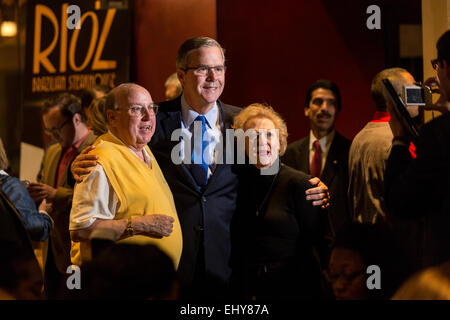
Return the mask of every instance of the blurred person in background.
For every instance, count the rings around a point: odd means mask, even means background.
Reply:
[[[396,248],[390,229],[377,225],[367,224],[352,223],[343,226],[336,236],[336,240],[329,260],[327,275],[332,287],[335,296],[337,300],[358,300],[389,299],[408,274],[408,270],[406,266],[401,252]],[[373,265],[379,267],[380,273],[380,288],[369,289],[367,283],[368,278],[372,273],[367,273],[368,267]]]
[[[6,241],[0,241],[0,299],[13,300],[13,299],[22,300],[30,300],[43,299],[44,297],[42,290],[43,283],[42,278],[42,273],[38,263],[32,251],[17,245],[17,243]]]
[[[338,86],[330,80],[318,80],[313,83],[306,93],[304,109],[304,115],[309,118],[310,126],[309,135],[288,145],[286,152],[282,159],[283,163],[293,168],[320,178],[328,186],[330,194],[330,205],[328,209],[328,223],[325,235],[330,249],[333,240],[340,227],[350,221],[348,202],[348,157],[351,141],[340,134],[335,128],[336,121],[342,108],[340,91]]]
[[[155,245],[149,244],[145,245],[129,244],[113,244],[108,247],[100,251],[97,255],[93,256],[93,260],[82,267],[82,275],[83,279],[82,290],[87,295],[78,297],[84,299],[90,299],[161,300],[175,300],[178,296],[178,282],[173,262],[167,254]]]
[[[415,256],[416,270],[443,263],[450,260],[450,190],[449,186],[450,172],[448,166],[450,162],[450,58],[450,29],[439,38],[437,45],[437,58],[430,61],[438,76],[425,82],[433,86],[433,92],[438,93],[439,97],[436,103],[426,106],[425,109],[442,111],[442,115],[425,124],[421,127],[416,146],[417,157],[413,159],[409,151],[409,146],[412,138],[394,111],[391,113],[390,124],[393,135],[392,149],[386,164],[385,179],[385,198],[388,210],[391,215],[403,220],[417,221],[422,224],[422,235],[415,244],[417,254]],[[387,94],[385,99],[391,99]]]
[[[182,94],[183,88],[178,78],[177,73],[172,73],[167,79],[164,85],[165,89],[165,97],[166,101],[172,100],[176,98]]]
[[[87,127],[80,101],[76,96],[67,93],[63,93],[48,99],[42,109],[42,117],[46,133],[58,142],[48,147],[45,152],[38,177],[38,182],[29,184],[28,191],[36,204],[44,200],[52,207],[50,214],[54,222],[54,227],[47,243],[43,243],[42,254],[45,267],[45,281],[48,297],[53,298],[67,275],[66,270],[70,264],[70,250],[71,244],[69,230],[69,217],[73,194],[73,188],[69,183],[67,174],[70,163],[79,152],[94,142],[96,137]]]
[[[395,293],[391,299],[394,300],[450,300],[450,261],[438,266],[431,267],[419,272],[408,279]]]
[[[392,110],[391,101],[384,98],[384,88],[383,79],[389,79],[399,95],[404,101],[404,86],[414,86],[415,82],[413,77],[407,70],[400,68],[389,68],[380,72],[374,77],[371,87],[371,93],[376,109],[373,119],[356,135],[352,142],[349,154],[349,201],[350,213],[353,221],[357,221],[361,223],[385,223],[388,219],[386,205],[384,199],[384,177],[385,165],[391,149],[393,135],[389,125],[390,115],[388,110]],[[418,106],[407,106],[408,111],[412,117],[417,119],[419,112]],[[410,150],[414,150],[411,144]]]
[[[100,98],[95,98],[91,103],[86,111],[87,121],[88,126],[93,132],[96,136],[100,136],[108,131],[106,116],[106,111],[105,107],[106,101],[106,97]]]

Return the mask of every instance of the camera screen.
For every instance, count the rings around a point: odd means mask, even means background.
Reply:
[[[415,88],[406,88],[406,104],[409,105],[421,105],[425,104],[424,93],[423,89],[419,87]]]

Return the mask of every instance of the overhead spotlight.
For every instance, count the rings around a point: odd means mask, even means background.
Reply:
[[[17,34],[17,26],[16,22],[12,21],[3,21],[0,26],[0,35],[3,37],[15,37]]]

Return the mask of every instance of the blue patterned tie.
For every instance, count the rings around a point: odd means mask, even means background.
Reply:
[[[203,140],[206,130],[206,119],[203,115],[199,115],[194,121],[201,121],[202,127],[201,136],[195,134],[195,128],[194,131],[194,143],[193,150],[191,158],[191,165],[190,170],[200,189],[206,185],[208,180],[208,164],[205,158],[205,151],[208,147],[209,143],[209,139],[206,141]]]

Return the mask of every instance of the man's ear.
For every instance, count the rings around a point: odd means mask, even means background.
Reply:
[[[182,69],[177,69],[177,76],[183,88],[185,87],[185,78],[186,74],[185,71],[181,70]]]
[[[80,124],[81,122],[82,124],[82,121],[81,114],[77,113],[73,116],[72,120],[75,127],[76,126]]]
[[[304,110],[304,115],[309,118],[309,114],[310,108],[309,107],[305,107]]]
[[[117,117],[113,110],[107,110],[106,117],[107,115],[107,121],[108,125],[112,126],[115,121]]]

